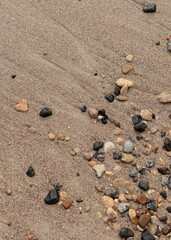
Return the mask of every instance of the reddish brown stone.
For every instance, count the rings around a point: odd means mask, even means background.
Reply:
[[[64,208],[67,209],[72,205],[73,201],[71,198],[67,198],[69,199],[66,199],[63,203]]]
[[[139,226],[143,228],[145,228],[147,224],[151,221],[151,216],[149,215],[141,215],[138,221]]]
[[[148,197],[147,198],[146,194],[142,194],[138,196],[137,201],[141,204],[146,204]]]

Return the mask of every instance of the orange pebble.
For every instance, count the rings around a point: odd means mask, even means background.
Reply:
[[[34,237],[34,235],[32,234],[28,236],[28,240],[32,240]]]

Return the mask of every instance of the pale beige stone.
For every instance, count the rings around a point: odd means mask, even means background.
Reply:
[[[134,57],[132,54],[130,54],[126,56],[126,61],[128,62],[132,62]]]
[[[157,100],[161,103],[171,103],[171,94],[168,93],[168,92],[164,92],[156,96]]]
[[[89,114],[92,119],[96,119],[98,116],[98,110],[95,108],[89,108],[88,111]]]
[[[27,100],[26,99],[22,99],[22,101],[20,103],[15,106],[15,109],[18,111],[25,112],[29,111],[28,110]]]
[[[51,141],[53,141],[56,137],[56,135],[52,133],[49,133],[48,136]]]
[[[144,110],[141,110],[140,114],[141,116],[144,120],[151,121],[152,119],[152,114],[153,114],[151,110],[147,109],[142,109]]]
[[[128,87],[132,87],[133,86],[133,82],[129,80],[122,78],[118,79],[116,82],[117,86],[122,87],[127,85]]]
[[[115,202],[114,202],[113,198],[112,198],[108,196],[103,196],[102,199],[102,201],[106,208],[113,208],[115,206]]]

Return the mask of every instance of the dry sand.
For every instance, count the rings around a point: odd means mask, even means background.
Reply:
[[[114,126],[109,123],[105,125],[97,123],[89,117],[87,113],[82,113],[79,108],[84,104],[88,107],[105,108],[107,113],[120,122],[123,133],[122,138],[127,139],[129,135],[135,138],[136,134],[131,123],[131,115],[137,113],[142,109],[147,108],[151,109],[158,118],[156,122],[159,129],[169,129],[170,124],[168,116],[170,112],[170,104],[162,105],[156,99],[156,95],[164,91],[171,91],[171,81],[170,54],[167,50],[166,43],[166,38],[171,32],[171,20],[170,16],[171,0],[156,0],[157,12],[153,14],[144,14],[141,7],[145,1],[139,0],[71,0],[0,0],[0,24],[1,28],[0,41],[0,93],[1,111],[0,178],[0,240],[25,240],[31,232],[38,240],[89,240],[104,239],[108,240],[119,239],[118,234],[112,228],[113,224],[108,226],[102,220],[97,217],[97,212],[101,212],[104,217],[105,210],[101,200],[102,195],[97,192],[94,187],[96,183],[103,183],[106,187],[118,176],[97,178],[94,172],[83,158],[83,152],[92,148],[93,142],[97,140],[116,142],[116,138],[113,134]],[[135,56],[133,62],[134,70],[124,77],[134,81],[135,87],[130,88],[127,102],[109,103],[104,99],[104,95],[113,91],[116,80],[124,76],[121,71],[121,66],[126,62],[125,57],[130,53]],[[51,183],[61,182],[66,189],[68,196],[74,200],[74,204],[68,212],[61,206],[56,205],[48,206],[42,201],[52,187]],[[169,159],[162,149],[163,140],[159,132],[151,137],[151,142],[159,144],[160,148],[157,154],[152,153],[149,157],[158,160],[161,156],[169,164]],[[48,141],[48,132],[58,132],[71,137],[71,142]],[[80,197],[91,202],[92,207],[90,212],[80,214],[79,208],[83,204],[75,202]],[[29,111],[25,113],[18,112],[13,108],[24,98],[28,101]],[[54,113],[51,117],[43,119],[38,115],[42,107],[50,107]],[[113,170],[116,164],[112,158],[108,157],[105,163],[107,170]],[[25,173],[30,165],[34,167],[36,174],[35,178],[29,178]],[[80,148],[82,152],[73,158],[70,153],[74,147]],[[28,133],[28,126],[35,126],[38,130],[37,134]],[[3,190],[9,186],[12,190],[12,195],[8,196]],[[121,226],[131,226],[131,224],[123,219],[120,222]],[[157,190],[160,186],[156,186],[154,178],[149,176],[152,185]],[[144,154],[137,160],[141,163],[144,159]],[[125,171],[125,178],[128,178],[128,167]],[[11,74],[16,74],[16,78],[12,79]],[[160,45],[156,46],[156,41],[160,41]],[[75,176],[78,171],[81,177]],[[6,225],[11,221],[11,226]],[[21,134],[25,133],[24,139]],[[46,57],[42,54],[46,52]],[[93,75],[98,72],[98,76]]]

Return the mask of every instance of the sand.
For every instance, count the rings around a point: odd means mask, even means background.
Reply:
[[[94,185],[101,182],[104,186],[109,186],[117,174],[112,177],[104,176],[100,179],[96,177],[94,172],[83,157],[84,152],[91,149],[95,140],[116,142],[116,138],[113,134],[114,125],[97,123],[89,117],[87,113],[82,113],[79,108],[84,104],[88,107],[105,108],[107,113],[121,123],[121,127],[123,131],[122,137],[127,140],[129,136],[136,137],[131,120],[131,115],[137,113],[145,108],[151,109],[157,116],[156,126],[160,129],[169,129],[170,123],[168,116],[171,112],[169,104],[163,105],[156,100],[156,95],[166,91],[171,92],[171,81],[170,54],[167,50],[166,39],[171,32],[171,23],[170,18],[171,0],[156,0],[157,12],[152,14],[143,14],[142,5],[146,2],[139,0],[93,0],[64,0],[60,1],[48,0],[2,0],[0,4],[0,23],[1,27],[0,42],[0,93],[1,111],[0,177],[0,240],[25,240],[29,234],[34,233],[35,239],[48,240],[73,240],[104,239],[108,240],[119,239],[118,233],[112,229],[113,225],[106,225],[97,216],[97,212],[101,212],[105,217],[105,209],[101,200],[102,195],[95,190]],[[69,211],[58,205],[49,206],[44,204],[44,199],[53,184],[58,182],[62,183],[68,196],[75,201]],[[134,86],[129,91],[128,100],[124,102],[108,103],[104,97],[105,94],[112,93],[117,79],[123,77],[134,81]],[[153,143],[159,144],[160,148],[157,154],[152,153],[149,157],[158,160],[161,156],[168,163],[169,159],[162,149],[163,140],[159,132],[150,138]],[[121,70],[121,66],[126,63],[125,57],[129,54],[135,55],[132,64],[135,69],[125,76]],[[51,132],[57,132],[71,137],[71,141],[67,142],[59,141],[50,141],[47,135]],[[91,202],[91,212],[80,214],[80,208],[84,204],[75,202],[80,197]],[[28,100],[28,112],[16,112],[15,107],[23,98]],[[38,115],[43,106],[52,108],[53,116],[43,119]],[[112,170],[116,165],[112,158],[108,156],[105,163],[107,170]],[[35,178],[29,178],[25,173],[30,165],[34,167],[36,174]],[[73,157],[70,153],[72,149],[78,147],[81,151],[78,155]],[[30,125],[38,128],[38,133],[33,134],[28,132]],[[9,197],[5,192],[6,187],[11,187],[12,193]],[[120,223],[123,226],[131,224],[123,219]],[[144,159],[143,153],[138,161],[141,163]],[[12,79],[11,74],[16,74],[16,78]],[[152,176],[151,184],[156,185]],[[160,41],[160,45],[156,46],[156,41]],[[141,144],[137,142],[137,147],[141,148]],[[78,171],[81,177],[75,176]],[[126,168],[124,176],[128,176]],[[11,226],[6,225],[11,221]],[[94,73],[99,73],[95,77]],[[120,174],[124,174],[123,170]]]

